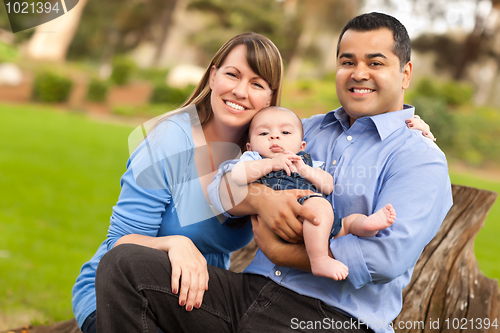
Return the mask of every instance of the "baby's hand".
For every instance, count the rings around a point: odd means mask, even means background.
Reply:
[[[304,172],[303,168],[308,166],[304,163],[304,162],[301,157],[297,155],[290,152],[285,152],[286,155],[288,153],[294,156],[295,157],[291,158],[293,165],[291,166],[295,169],[294,172],[301,174]]]
[[[293,162],[294,158],[292,155],[297,156],[294,154],[290,155],[289,152],[284,152],[286,153],[281,153],[277,155],[271,159],[272,163],[273,171],[285,170],[284,171],[288,174],[286,175],[291,175],[292,169],[295,169],[294,165],[293,167]]]

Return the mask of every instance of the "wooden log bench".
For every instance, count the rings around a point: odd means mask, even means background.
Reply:
[[[403,309],[393,324],[397,333],[422,332],[463,332],[486,333],[500,332],[500,298],[498,281],[484,276],[480,271],[473,251],[475,237],[484,224],[487,215],[497,197],[497,193],[464,186],[452,185],[454,203],[435,238],[427,245],[417,263],[410,282],[403,292]],[[23,327],[3,332],[28,333],[73,333],[80,332],[75,321],[71,319],[51,326]],[[253,258],[257,249],[256,244],[252,241],[248,246],[232,254],[230,271],[241,272]],[[491,325],[496,317],[497,328]],[[490,319],[490,324],[487,328],[486,319]]]

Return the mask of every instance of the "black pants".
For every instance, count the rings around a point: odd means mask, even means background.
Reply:
[[[295,293],[260,275],[234,273],[209,265],[209,289],[205,294],[201,308],[188,312],[178,304],[178,296],[172,293],[170,283],[171,266],[167,253],[145,247],[127,244],[116,247],[103,257],[98,267],[96,278],[97,306],[97,329],[98,333],[123,332],[158,332],[158,326],[165,332],[201,332],[288,332],[292,330],[300,332],[373,332],[365,326],[361,325],[355,320],[326,306],[319,300]]]

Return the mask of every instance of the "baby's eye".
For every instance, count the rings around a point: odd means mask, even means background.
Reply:
[[[291,134],[293,134],[291,132],[287,131],[282,131],[282,134],[286,135]]]
[[[268,132],[263,132],[258,135],[262,136],[268,135]]]

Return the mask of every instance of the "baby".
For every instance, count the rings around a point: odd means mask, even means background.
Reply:
[[[346,217],[342,220],[335,218],[331,203],[326,198],[333,190],[334,185],[333,178],[329,173],[319,168],[314,168],[311,156],[303,150],[306,144],[303,140],[303,130],[301,120],[291,111],[282,107],[267,107],[257,113],[250,124],[248,150],[241,156],[240,161],[234,167],[231,174],[232,179],[236,184],[245,185],[254,182],[259,182],[276,190],[299,189],[309,189],[317,193],[297,200],[315,212],[320,225],[315,225],[305,219],[303,226],[304,241],[310,261],[313,274],[338,280],[346,279],[348,272],[348,267],[341,262],[328,256],[329,238],[342,236],[350,233],[362,237],[370,237],[376,235],[378,231],[391,226],[395,219],[395,211],[390,203],[372,215],[353,214]]]

